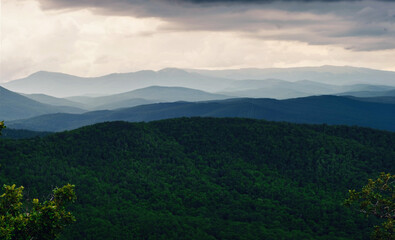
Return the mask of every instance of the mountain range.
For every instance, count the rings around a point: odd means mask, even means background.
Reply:
[[[171,68],[154,71],[148,70],[129,73],[116,73],[98,77],[85,78],[59,73],[41,71],[24,78],[1,84],[9,90],[22,93],[35,94],[39,93],[57,97],[88,96],[99,96],[117,94],[152,86],[164,86],[189,88],[239,97],[255,97],[280,99],[313,95],[328,94],[357,91],[379,91],[377,86],[381,85],[381,91],[395,90],[395,72],[384,71],[362,68],[326,66],[321,67],[276,69],[248,69],[226,70],[186,70]]]
[[[71,129],[103,121],[123,120],[128,121],[148,121],[187,116],[240,117],[307,123],[343,124],[364,126],[394,131],[393,122],[395,95],[395,73],[362,68],[324,66],[305,68],[273,69],[205,70],[178,69],[169,68],[158,71],[144,71],[120,74],[110,74],[102,77],[84,78],[59,73],[39,72],[25,78],[2,84],[16,92],[0,87],[0,119],[8,122],[10,127],[44,131],[58,131]]]
[[[84,104],[89,109],[99,109],[97,110],[131,107],[145,104],[163,102],[188,101],[199,101],[216,100],[230,98],[229,96],[218,94],[214,94],[194,89],[179,87],[150,86],[150,87],[135,90],[123,93],[99,97],[89,97],[79,96],[66,98],[69,100]]]
[[[284,68],[271,68],[263,69],[253,68],[241,69],[219,70],[206,70],[188,69],[187,71],[194,73],[198,73],[206,76],[223,78],[237,80],[254,79],[252,80],[273,79],[280,79],[293,82],[303,80],[308,80],[323,83],[337,85],[348,85],[362,83],[362,84],[385,85],[395,86],[395,72],[346,66],[334,66],[326,65],[319,67],[306,67]]]
[[[238,97],[267,98],[284,99],[317,95],[328,95],[330,94],[362,97],[379,96],[394,96],[395,87],[391,86],[381,85],[359,84],[349,85],[333,85],[304,80],[293,82],[275,79],[267,79],[265,80],[238,80],[232,83],[231,87],[230,87],[221,93],[231,96]]]
[[[9,127],[19,129],[26,129],[40,131],[60,131],[74,129],[83,126],[100,122],[121,120],[133,122],[146,121],[183,117],[199,116],[204,117],[233,117],[263,119],[275,121],[284,121],[300,123],[316,123],[355,125],[387,130],[391,131],[395,131],[395,104],[375,102],[362,101],[357,98],[352,99],[347,97],[335,96],[315,96],[309,97],[283,100],[267,99],[256,99],[242,98],[212,101],[198,102],[180,102],[151,104],[114,110],[108,110],[94,111],[81,114],[71,114],[61,113],[44,115],[28,119],[12,121],[7,123]]]
[[[19,94],[0,87],[0,119],[5,120],[11,120],[28,118],[44,114],[55,113],[81,113],[90,110],[98,110],[124,108],[147,104],[162,102],[187,101],[201,101],[219,99],[225,99],[230,97],[218,94],[213,94],[199,90],[177,87],[165,87],[153,86],[142,89],[134,90],[129,92],[100,97],[79,96],[67,98],[58,98],[43,94]]]
[[[26,97],[8,90],[0,86],[0,119],[5,120],[12,120],[16,119],[27,118],[39,115],[53,113],[60,113],[58,112],[67,113],[81,113],[85,111],[76,107],[64,106],[55,106],[38,102]]]
[[[25,78],[12,81],[3,84],[3,86],[12,91],[33,94],[40,93],[57,97],[65,97],[87,95],[107,95],[121,93],[151,86],[159,85],[164,86],[182,87],[198,89],[205,91],[210,90],[216,91],[224,88],[230,80],[200,75],[196,73],[189,73],[180,69],[169,69],[171,68],[158,71],[154,71],[148,70],[130,73],[118,73],[110,74],[105,76],[97,77],[84,78],[61,73],[49,72],[42,71],[33,74]]]
[[[48,190],[69,183],[76,185],[77,200],[70,209],[78,221],[66,229],[60,239],[294,239],[336,240],[369,238],[372,226],[380,224],[376,219],[366,218],[353,209],[341,206],[350,189],[361,189],[368,179],[376,178],[380,172],[394,172],[395,149],[395,73],[360,68],[324,66],[313,68],[216,70],[165,69],[158,71],[144,71],[87,78],[58,73],[39,72],[22,79],[3,84],[6,88],[0,87],[0,121],[5,120],[6,127],[0,140],[0,182],[24,186],[29,199],[48,195]]]

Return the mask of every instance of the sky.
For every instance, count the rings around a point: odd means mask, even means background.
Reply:
[[[210,69],[259,68],[277,68],[331,65],[364,67],[385,70],[395,71],[395,1],[320,0],[144,0],[1,0],[1,8],[0,83],[24,77],[38,71],[61,72],[84,77],[94,77],[116,72],[131,72],[148,69],[157,70],[168,67]]]

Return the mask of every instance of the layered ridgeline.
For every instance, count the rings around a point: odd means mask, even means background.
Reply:
[[[346,96],[354,96],[366,98],[368,100],[375,98],[375,100],[388,99],[395,99],[395,87],[370,85],[361,84],[346,86],[337,86],[321,84],[309,81],[301,81],[293,83],[279,80],[243,80],[235,82],[233,91],[227,90],[226,95],[222,94],[216,94],[194,89],[179,87],[152,86],[122,93],[97,97],[87,96],[77,96],[65,98],[57,98],[42,94],[24,94],[25,96],[41,103],[58,106],[66,106],[82,108],[88,110],[111,110],[119,108],[124,108],[153,103],[183,101],[195,102],[200,101],[217,100],[242,97],[259,98],[269,98],[280,99],[313,95],[332,94]],[[351,90],[348,92],[341,92],[346,90]]]
[[[131,107],[146,104],[162,102],[189,101],[203,101],[232,98],[229,96],[210,93],[194,89],[178,87],[151,86],[151,87],[144,88],[118,94],[97,97],[87,96],[77,96],[66,98],[59,98],[43,94],[20,94],[0,87],[0,119],[18,119],[30,117],[47,113],[57,112],[72,113],[80,113],[89,110],[115,109],[120,108]]]
[[[355,84],[359,83],[366,84],[370,84],[389,85],[394,86],[395,72],[347,66],[337,66],[325,65],[318,67],[305,67],[283,68],[269,68],[263,69],[255,68],[220,70],[201,70],[193,69],[187,70],[190,72],[212,77],[237,80],[252,79],[265,79],[269,78],[276,79],[280,79],[293,82],[303,80],[308,80],[321,83],[340,85],[349,84]]]
[[[184,102],[162,103],[145,105],[109,111],[95,111],[82,114],[54,114],[44,115],[28,119],[13,121],[6,123],[10,128],[35,130],[38,131],[60,131],[74,129],[79,127],[101,122],[118,120],[135,122],[142,121],[149,121],[181,117],[191,117],[195,116],[208,117],[235,117],[261,119],[277,121],[284,121],[300,123],[318,123],[355,125],[369,127],[391,131],[395,131],[395,103],[394,98],[376,98],[373,100],[365,98],[364,99],[335,96],[317,96],[311,97],[282,100],[268,99],[245,99],[241,98],[215,101],[199,102]]]
[[[347,195],[347,190],[365,185],[367,179],[376,177],[380,171],[395,172],[395,133],[355,127],[316,125],[301,125],[244,119],[182,118],[148,123],[135,123],[115,122],[98,124],[71,131],[28,140],[10,140],[0,139],[0,181],[24,186],[29,199],[42,196],[49,189],[69,182],[76,185],[78,200],[73,210],[78,221],[66,231],[62,239],[316,239],[368,239],[373,221],[359,215],[357,211],[343,207],[342,202]]]
[[[113,109],[130,107],[153,103],[164,102],[187,101],[195,102],[196,101],[202,101],[223,99],[232,98],[225,95],[210,93],[194,89],[179,87],[150,86],[145,88],[135,90],[118,94],[96,97],[77,96],[68,98],[68,99],[85,105],[87,109],[101,110],[106,109]]]
[[[8,90],[4,88],[0,87],[0,120],[8,120],[28,118],[44,114],[55,113],[60,113],[58,112],[67,113],[81,113],[85,111],[76,107],[66,106],[56,106],[48,104],[44,104],[26,97],[14,92]]]
[[[115,73],[99,77],[85,78],[61,73],[40,71],[25,78],[16,80],[2,84],[8,89],[19,92],[28,93],[41,93],[58,97],[65,97],[85,95],[104,95],[115,94],[156,85],[169,86],[174,86],[198,89],[208,91],[206,90],[216,91],[224,88],[230,80],[205,76],[195,73],[189,73],[180,69],[172,69],[168,68],[157,71],[148,70],[129,73]]]
[[[372,69],[349,67],[324,66],[320,67],[291,68],[277,69],[251,69],[217,70],[210,71],[204,70],[186,70],[169,68],[158,71],[142,71],[127,73],[116,73],[98,77],[85,78],[54,72],[38,72],[24,78],[1,84],[11,91],[29,94],[40,93],[57,97],[111,95],[153,86],[181,87],[189,88],[238,97],[253,97],[282,99],[327,94],[344,94],[362,96],[386,96],[394,93],[390,91],[395,89],[395,72],[374,70]]]

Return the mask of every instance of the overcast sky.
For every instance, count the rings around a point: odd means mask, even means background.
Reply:
[[[158,70],[166,67],[210,69],[287,67],[332,65],[346,65],[395,71],[395,3],[391,1],[366,1],[350,0],[346,1],[334,0],[329,1],[295,0],[274,1],[268,0],[76,0],[1,0],[1,82],[21,78],[40,70],[61,72],[81,76],[97,76],[115,72],[129,72],[146,69]]]

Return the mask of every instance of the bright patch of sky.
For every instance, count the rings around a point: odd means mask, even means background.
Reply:
[[[263,4],[213,4],[183,3],[179,1],[115,1],[93,0],[77,1],[63,0],[1,0],[1,63],[0,83],[20,78],[41,70],[66,73],[81,76],[98,76],[116,72],[129,72],[147,69],[157,70],[168,67],[213,69],[291,67],[333,65],[346,65],[395,71],[395,4],[391,2],[369,1],[357,1],[328,3],[324,1],[310,2],[297,1],[288,3],[278,2]]]

